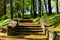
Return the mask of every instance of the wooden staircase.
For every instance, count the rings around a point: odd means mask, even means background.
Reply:
[[[8,32],[9,35],[7,35],[7,33],[0,33],[0,38],[1,36],[0,40],[47,40],[47,37],[43,31],[40,25],[39,25],[35,23],[34,23],[32,19],[23,19],[18,22],[19,24],[19,25],[13,28],[10,26],[8,28]],[[10,34],[10,33],[11,33],[12,34]]]
[[[18,27],[16,27],[15,32],[16,35],[26,35],[28,36],[24,36],[28,39],[35,39],[33,40],[37,39],[36,40],[40,39],[38,40],[42,39],[40,40],[46,40],[48,38],[44,35],[46,34],[44,33],[41,26],[35,23],[34,23],[32,19],[23,19],[18,22]]]

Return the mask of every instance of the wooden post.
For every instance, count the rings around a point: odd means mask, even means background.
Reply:
[[[13,36],[15,32],[14,30],[15,29],[10,26],[8,26],[8,34],[9,36]]]
[[[49,30],[49,40],[53,40],[54,36],[54,32],[51,30]]]
[[[47,40],[49,40],[49,31],[47,27],[45,30],[46,37],[47,35]]]
[[[15,21],[11,21],[7,27],[8,27],[8,33],[6,33],[10,36],[14,36],[15,34],[15,27],[17,26],[17,22]]]
[[[41,25],[43,29],[44,34],[45,32],[45,28],[44,19],[41,18],[41,22],[40,20],[41,24]]]
[[[47,39],[52,40],[56,40],[56,35],[54,31],[49,29],[49,36],[48,34],[49,38]]]

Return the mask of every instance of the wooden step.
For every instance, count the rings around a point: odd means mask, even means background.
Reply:
[[[33,20],[31,19],[24,19],[20,20],[20,22],[33,22]]]
[[[43,32],[15,32],[16,35],[45,35],[45,33]]]
[[[0,37],[3,36],[1,37],[7,36],[7,33],[4,33],[0,32]]]
[[[36,31],[37,32],[42,32],[44,30],[40,29],[16,29],[14,30],[19,32],[22,31],[32,32]]]
[[[47,36],[43,35],[18,35],[20,36],[16,35],[18,36],[0,36],[0,40],[47,40]]]
[[[40,27],[42,26],[36,25],[19,25],[19,27]]]
[[[47,36],[43,35],[35,35],[30,32],[32,34],[28,35],[24,35],[26,34],[20,35],[12,36],[8,36],[6,32],[6,34],[4,33],[0,33],[0,40],[46,40],[47,38]],[[33,33],[35,33],[34,31]]]
[[[18,29],[14,31],[19,32],[43,32],[43,30],[35,30],[23,29]]]
[[[25,38],[35,40],[46,40],[47,38],[47,36],[43,35],[27,35],[29,36],[25,36]]]
[[[42,28],[40,27],[17,27],[14,29],[24,29],[35,30],[42,30]]]
[[[39,27],[41,26],[35,23],[18,23],[18,25],[23,27],[24,26],[28,26],[35,27]]]

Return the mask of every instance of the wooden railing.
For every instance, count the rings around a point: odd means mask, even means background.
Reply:
[[[58,28],[46,27],[45,28],[46,23],[45,19],[43,19],[41,18],[40,22],[42,29],[43,27],[43,32],[45,32],[45,33],[48,38],[47,40],[60,40],[60,29]]]
[[[7,28],[8,26],[7,30],[8,30],[7,34],[10,35],[8,36],[15,35],[14,32],[15,34],[15,27],[17,27],[17,22],[13,20],[10,20],[12,21],[8,24]]]
[[[44,33],[45,33],[45,26],[44,19],[41,18],[40,23]]]
[[[60,40],[60,29],[56,28],[46,28],[46,35],[48,38],[48,40]]]

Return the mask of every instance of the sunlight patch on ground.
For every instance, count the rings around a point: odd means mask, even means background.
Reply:
[[[47,37],[43,35],[44,36],[38,35],[29,35],[24,37],[27,38],[39,39],[47,38]]]

